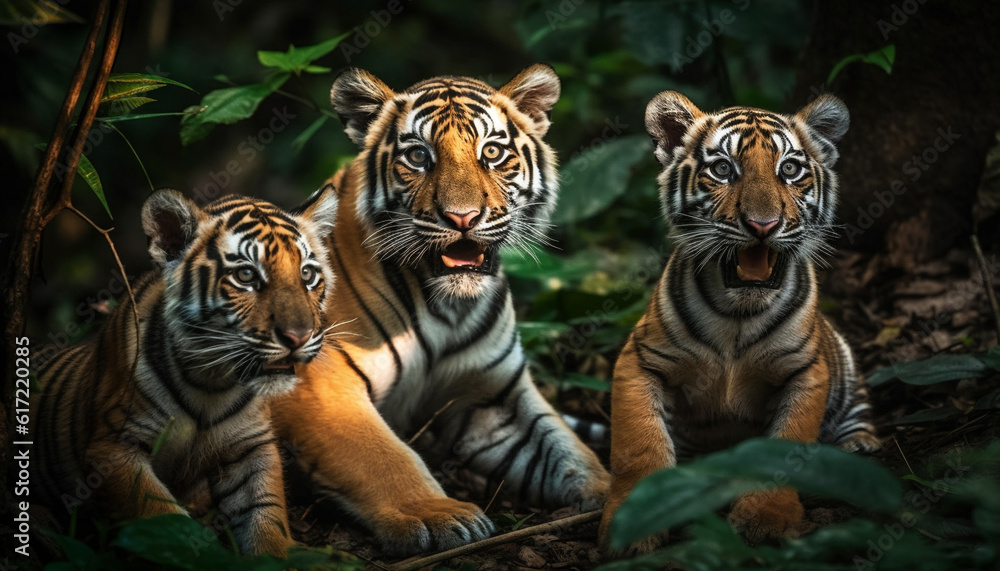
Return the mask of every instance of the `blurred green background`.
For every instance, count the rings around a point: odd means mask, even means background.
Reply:
[[[641,312],[669,249],[654,182],[658,169],[642,122],[646,101],[663,89],[677,89],[706,109],[737,103],[784,111],[805,102],[786,102],[793,85],[794,67],[809,28],[810,2],[788,0],[606,1],[593,0],[448,2],[443,0],[319,3],[296,0],[262,3],[221,0],[194,4],[156,0],[130,5],[115,72],[158,75],[188,85],[197,93],[170,84],[142,95],[155,99],[130,114],[175,114],[114,123],[123,134],[95,130],[85,152],[100,177],[113,221],[84,182],[78,179],[73,200],[99,224],[116,228],[112,234],[130,276],[137,276],[150,267],[139,222],[140,205],[152,188],[174,187],[196,198],[211,197],[214,190],[259,196],[289,208],[306,196],[357,152],[331,114],[327,96],[334,76],[348,65],[366,68],[397,90],[434,75],[468,75],[498,87],[527,65],[541,61],[553,65],[562,80],[562,97],[552,113],[553,126],[547,138],[561,157],[563,183],[552,232],[554,246],[538,253],[538,262],[513,254],[505,257],[526,342],[539,378],[553,386],[592,388],[582,406],[598,412],[613,356]],[[26,13],[37,17],[38,2],[5,2],[6,30],[21,37],[0,55],[8,72],[0,128],[7,184],[18,196],[3,213],[3,232],[10,233],[42,153],[36,146],[47,141],[96,4],[72,2],[32,29],[25,24]],[[41,279],[34,282],[30,335],[47,343],[74,341],[100,320],[93,308],[117,289],[114,260],[100,235],[66,211],[45,231]],[[182,146],[179,114],[215,89],[263,82],[268,75],[256,52],[316,44],[349,33],[338,47],[314,63],[322,67],[290,77],[279,92],[267,96],[249,119],[215,127],[206,137]]]

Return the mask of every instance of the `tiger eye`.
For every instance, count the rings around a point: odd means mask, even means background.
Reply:
[[[792,160],[788,160],[781,164],[781,174],[788,178],[792,178],[796,176],[801,172],[802,168],[800,164]]]
[[[724,179],[728,178],[732,173],[733,169],[731,163],[728,161],[723,159],[714,162],[710,165],[710,169],[713,174],[719,178]]]
[[[502,154],[502,149],[500,145],[495,143],[489,143],[484,146],[482,152],[484,158],[488,160],[495,160],[499,158]]]
[[[310,266],[304,266],[301,271],[301,276],[304,282],[312,282],[316,275],[316,271],[314,267]]]
[[[418,166],[423,166],[428,161],[429,157],[427,150],[421,147],[414,147],[406,152],[407,159],[412,163]]]
[[[253,269],[248,267],[244,267],[236,270],[235,275],[237,281],[243,284],[251,284],[257,281],[257,272]]]

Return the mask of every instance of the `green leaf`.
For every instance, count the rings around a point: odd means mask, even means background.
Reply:
[[[293,141],[291,145],[293,149],[297,152],[301,151],[304,146],[308,141],[325,123],[330,118],[326,115],[322,115],[300,133]]]
[[[114,220],[105,196],[102,183],[98,174],[91,162],[85,155],[81,154],[77,169],[77,175],[81,177],[88,185],[92,190],[100,201],[109,217]],[[34,148],[44,151],[48,145],[44,143],[37,143]]]
[[[180,514],[166,514],[154,517],[132,520],[124,523],[111,545],[126,550],[154,563],[179,567],[185,569],[226,569],[234,567],[235,555],[220,544],[214,532],[186,515]]]
[[[646,156],[651,156],[648,136],[638,134],[625,136],[606,142],[600,142],[572,157],[560,173],[561,182],[560,199],[552,218],[553,223],[564,224],[582,221],[601,212],[626,191],[632,167]]]
[[[211,131],[215,124],[232,124],[252,116],[263,99],[281,87],[291,75],[288,72],[277,74],[268,81],[263,83],[219,89],[206,94],[195,112],[182,117],[180,134],[182,145],[187,145],[203,138]]]
[[[87,183],[103,206],[109,217],[113,219],[110,209],[105,196],[102,183],[98,174],[95,168],[91,162],[86,156],[81,154],[77,170],[78,175]]]
[[[869,460],[826,445],[804,444],[775,439],[755,438],[734,447],[676,467],[656,472],[639,483],[615,515],[612,522],[612,547],[623,548],[635,541],[694,519],[706,516],[745,493],[766,486],[787,485],[803,492],[850,502],[869,510],[887,512],[897,509],[901,504],[902,487],[898,479],[883,467]]]
[[[893,379],[898,379],[908,384],[917,385],[927,385],[954,380],[977,377],[986,369],[986,365],[973,354],[939,354],[926,359],[904,363],[877,370],[868,377],[868,385],[877,386],[885,383]]]
[[[940,407],[924,409],[897,419],[894,424],[899,425],[908,425],[926,423],[946,420],[954,418],[960,414],[959,410],[949,405]]]
[[[291,44],[286,52],[270,51],[257,51],[259,62],[268,67],[276,68],[286,72],[298,74],[304,71],[311,73],[324,73],[330,69],[311,65],[313,61],[326,55],[336,48],[339,43],[350,35],[351,31],[316,45],[297,48]]]
[[[894,44],[888,44],[877,50],[864,54],[853,54],[844,58],[834,66],[829,75],[826,84],[831,85],[833,81],[843,68],[854,62],[868,63],[879,67],[888,74],[891,74],[895,56],[895,48]]]
[[[569,372],[559,381],[563,388],[580,388],[603,391],[607,392],[610,391],[610,382],[606,380],[601,379],[588,375],[573,372]]]
[[[111,116],[125,115],[141,106],[156,100],[146,97],[139,97],[139,95],[161,88],[167,85],[174,85],[191,91],[195,91],[185,84],[163,77],[155,75],[132,73],[117,73],[109,76],[100,104],[104,109],[104,115]]]

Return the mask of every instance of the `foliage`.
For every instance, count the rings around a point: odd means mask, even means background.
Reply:
[[[69,536],[53,534],[54,538],[67,557],[66,561],[52,562],[45,567],[46,571],[96,571],[143,568],[192,570],[275,571],[290,568],[305,570],[336,569],[363,569],[363,563],[344,553],[328,548],[310,548],[294,547],[289,550],[287,559],[281,560],[270,555],[242,556],[233,550],[222,545],[212,531],[188,516],[179,514],[167,514],[151,518],[131,520],[118,524],[113,528],[116,534],[105,549],[96,551],[86,544]]]
[[[909,486],[903,494],[899,480],[873,462],[825,447],[810,448],[777,441],[755,440],[677,468],[661,471],[641,481],[614,519],[612,541],[620,546],[638,538],[688,521],[681,540],[649,556],[603,565],[600,570],[657,569],[670,560],[690,570],[741,569],[956,569],[992,567],[1000,562],[1000,441],[987,447],[937,457],[922,470],[927,478],[905,477]],[[866,515],[820,529],[801,538],[783,540],[780,545],[749,545],[714,511],[732,500],[739,493],[767,483],[773,485],[777,470],[788,476],[788,484],[804,492],[849,500],[862,509]],[[799,455],[806,450],[817,452],[807,458]]]

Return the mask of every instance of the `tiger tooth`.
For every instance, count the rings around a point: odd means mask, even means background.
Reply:
[[[739,279],[744,281],[748,281],[747,277],[745,275],[741,266],[737,264],[736,271],[737,271],[737,275]]]
[[[458,266],[458,264],[451,258],[447,256],[443,255],[441,257],[443,262],[446,267],[450,268],[454,268]]]
[[[480,253],[476,260],[475,265],[477,267],[481,266],[484,262],[485,258],[485,254],[484,253]]]

